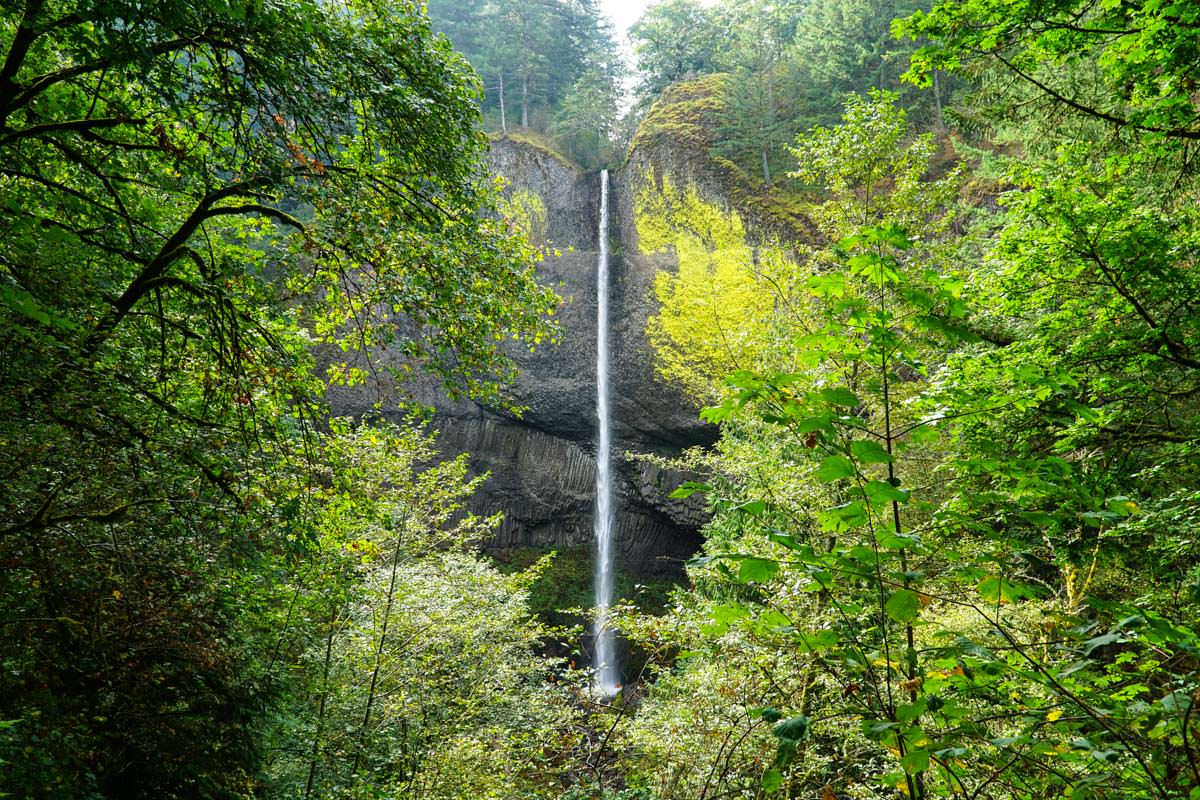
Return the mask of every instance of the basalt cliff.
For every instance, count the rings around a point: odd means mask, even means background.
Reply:
[[[561,344],[513,353],[522,371],[510,395],[526,410],[519,418],[465,401],[434,400],[441,445],[445,453],[469,452],[473,469],[491,476],[473,502],[475,513],[503,512],[505,519],[489,547],[497,551],[516,548],[569,550],[592,546],[596,434],[596,289],[600,173],[586,172],[536,140],[518,135],[493,140],[491,166],[506,181],[509,200],[525,205],[534,224],[533,236],[559,252],[540,264],[541,278],[565,299],[558,315],[562,330]],[[702,498],[675,501],[667,495],[689,476],[662,468],[633,454],[675,455],[685,448],[714,442],[717,430],[699,419],[699,402],[657,376],[646,332],[648,319],[658,310],[652,286],[658,271],[678,269],[677,257],[670,249],[649,254],[640,248],[635,209],[639,192],[652,191],[664,181],[695,189],[710,202],[737,209],[751,229],[792,236],[805,228],[804,219],[761,195],[743,190],[744,180],[731,166],[708,156],[703,118],[708,86],[682,84],[660,102],[641,127],[625,163],[611,172],[609,244],[611,375],[617,503],[616,550],[619,569],[636,578],[680,577],[683,563],[698,549],[705,516]],[[348,415],[369,412],[366,394],[343,393],[333,398],[335,411]]]

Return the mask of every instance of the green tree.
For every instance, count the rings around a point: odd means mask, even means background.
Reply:
[[[293,579],[289,626],[280,632],[281,656],[290,663],[293,688],[267,739],[273,746],[267,763],[274,797],[329,797],[343,787],[393,797],[470,798],[484,796],[519,798],[550,796],[560,777],[553,760],[574,742],[568,726],[573,722],[564,687],[546,683],[549,673],[567,673],[562,663],[535,655],[544,632],[525,610],[528,587],[547,563],[504,577],[475,554],[475,548],[500,520],[465,514],[461,508],[487,476],[468,478],[467,455],[439,462],[435,439],[419,429],[336,423],[320,458],[331,474],[327,485],[313,488],[307,497],[316,514],[321,540],[308,569]]]
[[[795,674],[779,677],[791,686],[788,692],[755,700],[760,710],[742,722],[747,734],[772,722],[777,745],[773,762],[759,762],[761,786],[773,792],[788,782],[787,769],[812,739],[816,759],[833,758],[832,727],[812,723],[815,718],[848,715],[863,719],[860,758],[840,766],[805,763],[797,787],[817,792],[824,785],[869,779],[872,764],[883,768],[874,779],[885,786],[901,785],[913,797],[924,793],[918,755],[928,743],[910,710],[921,675],[914,643],[919,567],[909,548],[918,548],[920,512],[910,509],[909,477],[900,470],[899,453],[919,448],[920,421],[909,416],[923,384],[922,376],[952,318],[962,314],[957,282],[939,268],[948,251],[938,245],[950,222],[943,209],[955,194],[956,174],[934,183],[924,180],[933,148],[931,137],[909,138],[903,114],[887,97],[868,101],[851,96],[842,127],[815,130],[797,149],[804,181],[826,187],[831,197],[812,211],[823,233],[838,245],[813,250],[809,276],[792,282],[798,294],[777,300],[799,340],[792,365],[783,372],[737,371],[725,380],[736,393],[705,416],[731,425],[728,436],[772,441],[754,461],[771,472],[774,456],[812,464],[800,473],[815,486],[807,491],[780,487],[787,494],[772,502],[774,481],[751,468],[734,491],[747,499],[718,506],[728,515],[702,563],[718,563],[703,579],[748,587],[724,590],[721,607],[711,607],[717,636],[742,623],[770,642],[777,627],[796,629],[778,645],[796,652]],[[918,246],[904,232],[910,224],[924,233]],[[806,311],[801,291],[816,298],[813,309]],[[879,757],[889,749],[899,754],[896,762]],[[771,679],[763,688],[774,695],[778,683]],[[799,476],[785,469],[784,483]],[[883,751],[871,757],[869,742]]]
[[[938,211],[953,200],[954,177],[934,182],[924,176],[934,147],[928,137],[911,140],[894,105],[851,100],[843,126],[805,136],[797,149],[803,179],[829,192],[813,216],[834,245],[814,249],[806,285],[812,304],[779,294],[796,332],[795,367],[735,371],[727,401],[705,413],[725,428],[711,479],[705,489],[715,510],[705,554],[691,574],[697,591],[669,622],[650,631],[689,653],[684,679],[665,681],[657,719],[681,702],[680,683],[722,691],[713,663],[732,666],[746,714],[725,704],[709,776],[742,758],[767,790],[840,791],[867,780],[910,796],[1103,797],[1116,790],[1135,797],[1168,798],[1194,793],[1193,675],[1181,668],[1196,650],[1195,616],[1180,602],[1194,584],[1190,539],[1195,514],[1191,323],[1167,310],[1188,307],[1195,290],[1175,265],[1191,262],[1190,228],[1163,226],[1162,191],[1119,156],[1084,167],[1063,147],[1056,163],[1013,172],[1030,182],[1010,199],[1009,216],[987,221],[1004,228],[983,262],[956,271],[955,260],[979,252],[948,239],[954,217]],[[670,765],[673,739],[639,730],[639,740]],[[982,320],[967,321],[966,291],[992,311]],[[762,756],[765,722],[774,724],[775,756],[769,767]],[[973,342],[968,327],[1002,331],[989,343]],[[746,774],[721,777],[744,791]],[[847,737],[845,718],[862,721]]]
[[[812,112],[822,123],[836,120],[841,105],[848,94],[874,88],[887,91],[908,91],[903,103],[911,112],[928,119],[929,96],[906,90],[899,77],[908,69],[909,55],[915,48],[911,43],[895,39],[890,30],[892,20],[912,13],[923,4],[912,0],[815,0],[804,7],[796,23],[796,34],[792,56],[809,77]]]
[[[802,4],[793,2],[776,3],[759,0],[742,0],[725,10],[726,23],[732,31],[730,47],[721,57],[726,69],[732,73],[726,100],[727,110],[720,121],[718,153],[753,172],[761,173],[764,186],[771,186],[773,169],[786,162],[785,145],[796,128],[795,119],[803,113],[801,88],[804,78],[794,59],[788,58],[788,50],[794,38]]]
[[[435,28],[449,36],[455,47],[467,57],[483,77],[487,91],[483,108],[495,111],[499,130],[508,132],[511,109],[520,107],[519,125],[547,132],[562,103],[586,75],[589,83],[595,80],[595,65],[611,63],[615,49],[613,34],[593,0],[536,0],[532,2],[474,2],[466,4],[435,2],[429,5]],[[609,70],[610,81],[617,77]]]
[[[1033,89],[1041,107],[1052,106],[1067,115],[1080,115],[1160,140],[1183,142],[1200,140],[1200,116],[1193,97],[1198,76],[1197,58],[1200,11],[1191,3],[1162,3],[1150,1],[1091,4],[1074,0],[1006,3],[989,0],[958,0],[938,4],[927,13],[916,13],[895,26],[898,34],[930,41],[914,57],[912,78],[927,83],[936,69],[979,75],[981,70],[994,69]],[[1096,80],[1080,81],[1079,66],[1093,69]]]
[[[640,104],[647,105],[657,98],[666,87],[681,79],[715,71],[722,51],[727,43],[727,34],[718,15],[698,0],[665,0],[649,7],[630,32],[642,77],[637,88]]]
[[[618,137],[621,118],[620,107],[621,98],[618,93],[619,80],[613,76],[620,74],[620,65],[616,63],[597,63],[589,68],[576,82],[563,98],[551,127],[551,131],[559,142],[565,143],[567,154],[590,169],[613,161],[613,143]]]
[[[361,380],[375,351],[392,347],[407,357],[399,369],[428,369],[452,390],[495,402],[513,367],[496,337],[542,335],[555,297],[534,282],[534,254],[494,213],[494,189],[482,172],[476,84],[467,66],[433,35],[416,2],[356,2],[333,14],[325,3],[54,3],[31,0],[0,12],[0,410],[5,490],[0,501],[0,595],[4,610],[2,717],[10,721],[2,754],[5,790],[32,796],[237,796],[256,792],[262,712],[277,699],[283,666],[272,654],[281,579],[300,567],[317,534],[303,494],[322,477],[312,461],[325,382],[314,366],[313,345],[367,355],[349,367],[332,357],[332,380]]]

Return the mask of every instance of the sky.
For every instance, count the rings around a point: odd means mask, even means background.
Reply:
[[[657,0],[598,0],[600,12],[613,22],[617,43],[623,59],[631,70],[636,65],[628,34],[629,28],[640,18],[646,8]],[[626,78],[622,93],[624,98],[620,104],[622,113],[629,110],[633,103],[633,87],[634,79],[632,71]]]
[[[629,29],[654,0],[599,0],[598,4],[601,12],[613,22],[619,39],[624,40]]]

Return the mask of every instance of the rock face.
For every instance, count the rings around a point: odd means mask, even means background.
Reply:
[[[542,281],[554,287],[567,301],[559,313],[564,338],[558,347],[540,349],[533,354],[514,353],[522,369],[512,395],[529,409],[520,422],[547,434],[583,444],[588,451],[595,436],[596,288],[600,179],[599,173],[583,173],[556,155],[537,146],[503,138],[493,143],[492,162],[494,170],[509,182],[509,192],[528,191],[541,198],[547,211],[547,240],[563,254],[542,263]],[[651,352],[645,338],[646,322],[655,309],[651,288],[657,269],[674,267],[671,257],[640,255],[637,251],[629,192],[618,173],[613,176],[610,197],[610,321],[615,435],[625,449],[657,453],[673,453],[681,447],[711,441],[716,431],[699,421],[697,404],[655,377]]]
[[[493,473],[477,501],[477,511],[503,510],[506,518],[493,544],[497,547],[567,548],[591,545],[595,473],[596,411],[596,286],[600,181],[598,173],[583,173],[551,152],[530,143],[501,139],[493,143],[492,168],[509,182],[509,192],[528,192],[539,197],[546,209],[546,239],[563,254],[542,263],[542,277],[566,299],[559,315],[563,336],[560,346],[515,355],[522,370],[512,394],[527,410],[519,421],[477,408],[439,408],[439,422],[447,448],[471,453],[475,468]],[[657,265],[654,260],[633,256],[632,218],[621,215],[620,182],[614,178],[610,202],[610,331],[615,445],[614,464],[618,479],[617,553],[620,568],[642,578],[680,575],[683,562],[699,548],[703,512],[696,502],[668,501],[667,496],[685,477],[624,455],[628,451],[668,456],[687,446],[711,442],[716,432],[699,421],[696,403],[656,378],[644,328],[654,309],[651,287]]]
[[[596,288],[600,183],[599,173],[585,173],[553,151],[526,139],[502,138],[493,142],[492,170],[507,180],[509,198],[531,198],[545,213],[538,234],[562,255],[547,258],[540,266],[541,278],[566,300],[558,315],[563,334],[560,346],[512,353],[521,371],[511,394],[516,403],[529,409],[518,419],[465,401],[450,403],[429,388],[418,388],[418,398],[435,406],[441,446],[447,454],[469,453],[473,469],[491,476],[473,502],[475,513],[504,512],[504,521],[491,546],[497,549],[524,547],[559,550],[592,546],[596,439]],[[698,420],[698,403],[657,377],[646,333],[647,321],[658,309],[652,289],[657,272],[677,269],[673,253],[643,254],[638,247],[634,211],[636,194],[663,174],[727,205],[738,200],[703,148],[669,137],[643,137],[624,166],[610,176],[610,355],[618,505],[616,543],[618,568],[638,578],[681,578],[683,562],[698,550],[705,516],[701,497],[672,501],[667,495],[688,477],[625,453],[671,456],[688,447],[714,442],[717,429]],[[339,414],[359,414],[369,411],[368,399],[344,392],[331,400]]]
[[[540,264],[541,279],[566,299],[558,314],[564,338],[558,346],[511,353],[522,370],[510,395],[527,410],[519,419],[467,402],[448,402],[429,386],[415,388],[419,400],[435,405],[442,449],[447,453],[469,452],[474,471],[492,474],[472,503],[475,513],[504,512],[504,522],[490,546],[499,549],[522,547],[565,549],[592,547],[596,433],[596,278],[600,209],[600,174],[585,173],[545,146],[523,138],[499,138],[492,146],[492,171],[508,181],[508,198],[535,206],[540,240],[563,253]],[[683,564],[700,546],[700,529],[706,520],[701,497],[673,501],[666,496],[688,477],[625,453],[671,456],[690,446],[713,443],[717,429],[700,421],[697,402],[657,377],[646,333],[648,320],[658,309],[653,289],[657,272],[678,270],[674,252],[644,253],[638,247],[635,213],[637,193],[661,187],[661,179],[692,187],[721,207],[737,206],[752,229],[771,235],[795,235],[806,221],[775,202],[745,191],[732,167],[710,158],[703,115],[715,88],[699,82],[676,87],[649,114],[623,167],[612,172],[610,198],[610,336],[614,453],[618,507],[616,540],[618,569],[640,578],[683,577]],[[371,410],[369,399],[345,392],[331,400],[339,414],[361,414]]]
[[[430,386],[412,386],[417,399],[434,406],[440,446],[445,454],[469,453],[473,471],[491,475],[473,501],[471,510],[482,515],[502,511],[505,519],[490,546],[498,550],[520,547],[561,550],[592,547],[597,426],[596,385],[597,272],[600,175],[583,172],[556,154],[532,142],[504,139],[493,142],[492,168],[508,182],[508,196],[534,196],[545,211],[543,236],[562,255],[547,258],[539,267],[542,282],[553,287],[566,301],[556,314],[562,327],[562,343],[534,351],[513,350],[521,372],[509,395],[526,410],[519,419],[466,401],[449,402]],[[678,501],[666,496],[687,477],[626,455],[626,451],[664,456],[676,454],[684,447],[711,442],[717,432],[699,421],[697,404],[656,377],[644,331],[654,308],[651,286],[661,259],[634,255],[632,218],[623,216],[620,184],[614,175],[610,212],[610,340],[614,446],[613,459],[618,503],[616,545],[618,568],[638,578],[681,578],[683,562],[698,550],[704,515],[700,498]],[[340,391],[330,397],[335,413],[356,416],[370,412],[377,394],[371,388]]]

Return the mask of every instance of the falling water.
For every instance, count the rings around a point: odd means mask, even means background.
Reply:
[[[601,696],[612,697],[620,690],[620,678],[614,637],[609,625],[614,583],[612,541],[615,525],[614,497],[611,476],[611,453],[612,439],[609,388],[609,319],[608,210],[608,170],[601,171],[601,185],[598,262],[597,267],[597,412],[599,433],[596,456],[596,500],[594,521],[597,555],[594,581],[595,587],[596,617],[594,632],[595,650],[596,690]]]

